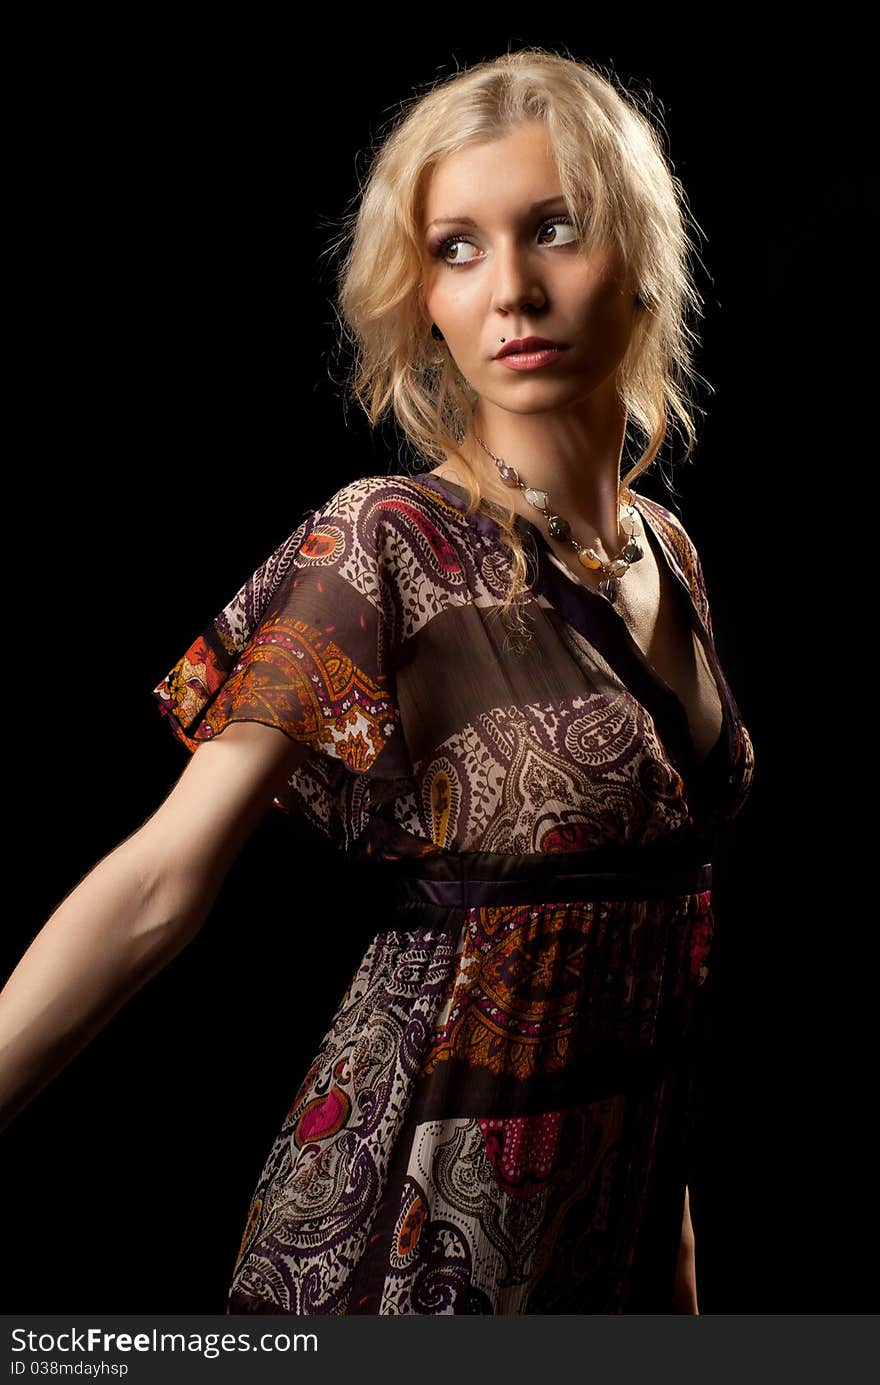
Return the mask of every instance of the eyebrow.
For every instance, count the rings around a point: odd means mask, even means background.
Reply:
[[[434,226],[438,226],[450,224],[461,224],[477,228],[478,223],[473,218],[462,215],[450,217],[437,218],[428,224],[427,230]],[[561,193],[532,204],[527,210],[530,214],[557,203],[565,201],[565,195]]]

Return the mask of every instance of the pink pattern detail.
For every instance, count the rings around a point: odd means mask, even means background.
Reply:
[[[551,1112],[522,1117],[480,1119],[479,1124],[487,1152],[500,1185],[512,1196],[524,1199],[531,1197],[545,1185],[555,1163],[562,1117],[560,1112]]]

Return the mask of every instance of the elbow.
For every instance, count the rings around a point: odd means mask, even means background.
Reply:
[[[137,905],[130,920],[129,937],[136,963],[152,971],[171,960],[196,937],[207,918],[222,883],[222,873],[191,869],[186,862],[175,855],[143,829],[124,845],[131,851],[137,898]]]

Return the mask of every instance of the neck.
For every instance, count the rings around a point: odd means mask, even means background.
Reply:
[[[580,542],[592,545],[597,537],[609,556],[616,554],[620,546],[619,511],[620,465],[627,417],[615,394],[602,409],[595,396],[573,411],[522,415],[481,402],[460,450],[478,477],[485,497],[512,508],[533,522],[544,522],[518,489],[503,485],[498,467],[477,440],[477,434],[501,461],[514,468],[525,486],[548,492],[548,510],[566,519]]]

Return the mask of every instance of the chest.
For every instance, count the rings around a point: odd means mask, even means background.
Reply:
[[[716,744],[723,725],[722,704],[711,662],[701,638],[692,622],[687,595],[657,548],[659,541],[653,534],[645,536],[643,559],[631,568],[622,581],[614,609],[644,660],[657,677],[672,690],[683,706],[698,759],[703,760]],[[554,561],[564,566],[574,580],[586,585],[573,569],[577,560],[557,559],[554,553]]]

